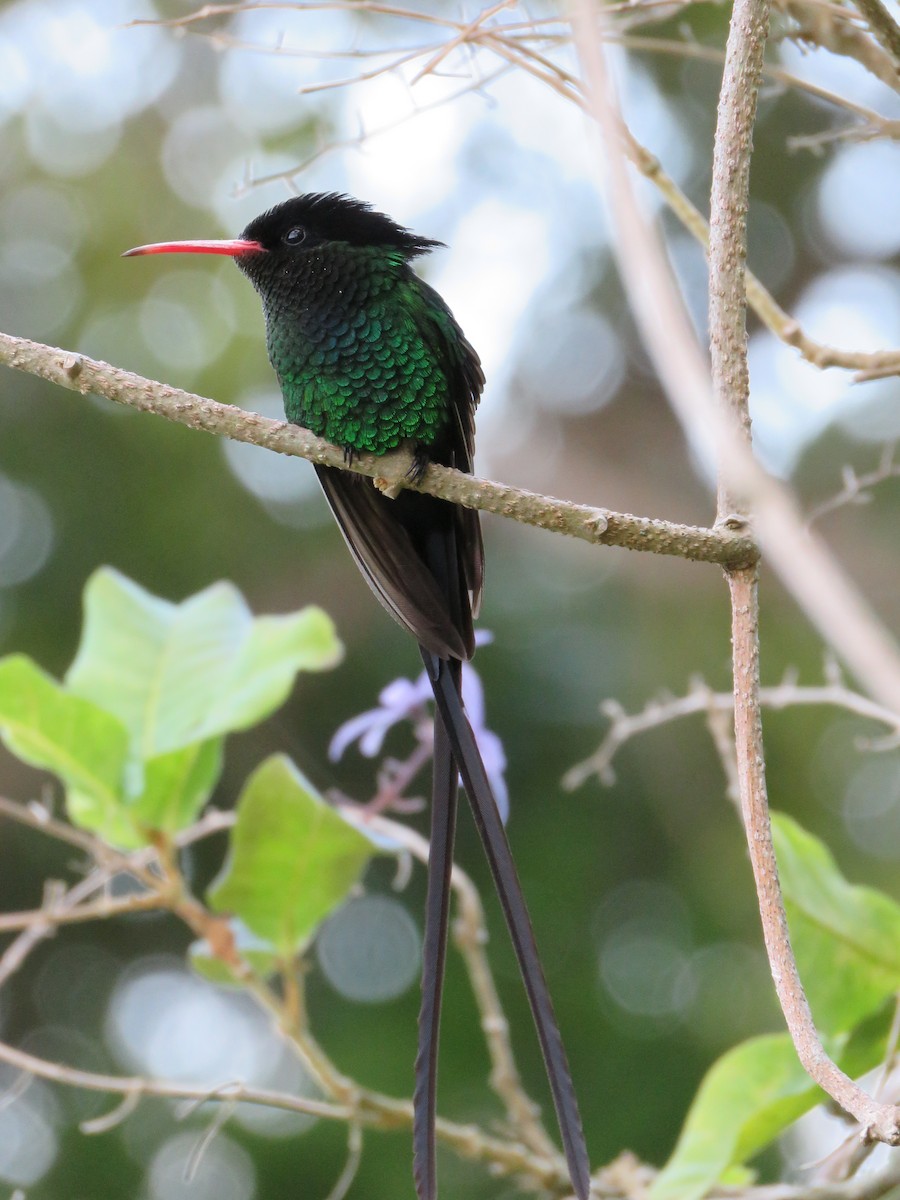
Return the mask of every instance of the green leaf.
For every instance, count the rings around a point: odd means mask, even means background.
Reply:
[[[900,987],[900,906],[884,894],[846,882],[826,846],[783,814],[773,815],[773,828],[792,941],[817,1026],[830,1037],[829,1048],[845,1070],[855,1077],[876,1066],[885,1053],[890,1017],[886,1003]],[[798,1117],[821,1101],[822,1095],[803,1070],[787,1033],[749,1040],[723,1055],[708,1072],[692,1105],[674,1153],[652,1187],[652,1200],[696,1200],[723,1178],[727,1169],[745,1162],[784,1131]]]
[[[788,1034],[778,1034],[751,1039],[725,1053],[707,1073],[694,1100],[672,1156],[651,1187],[650,1200],[699,1200],[722,1176],[728,1168],[746,1160],[775,1137],[794,1120],[818,1102],[821,1095],[800,1065]]]
[[[174,834],[192,824],[209,798],[221,774],[223,754],[223,738],[213,738],[151,759],[144,765],[142,787],[139,794],[130,800],[129,805],[132,820],[145,828]]]
[[[102,831],[105,824],[121,805],[121,791],[127,758],[128,733],[117,719],[88,700],[70,694],[25,656],[17,655],[0,660],[0,734],[8,748],[23,761],[51,771],[64,782],[77,808],[94,814],[87,825]]]
[[[885,998],[900,989],[900,906],[888,896],[873,889],[847,883],[826,846],[784,814],[772,816],[776,855],[784,893],[791,937],[800,972],[818,1028],[826,1034],[846,1033],[865,1017],[879,1009]]]
[[[255,935],[274,945],[281,959],[288,960],[306,945],[321,921],[346,898],[371,856],[380,851],[376,844],[325,803],[285,756],[275,756],[265,761],[249,779],[239,800],[230,856],[207,896],[215,910],[235,913]]]
[[[753,1038],[725,1053],[707,1073],[693,1102],[673,1155],[653,1184],[650,1200],[698,1200],[715,1185],[730,1178],[737,1165],[747,1161],[786,1130],[796,1119],[823,1101],[823,1093],[811,1082],[799,1062],[788,1033]],[[865,1073],[884,1060],[894,1013],[893,998],[875,1015],[869,1018],[846,1040],[832,1041],[827,1047],[843,1070],[853,1078]]]
[[[291,615],[254,618],[239,591],[229,583],[218,583],[176,605],[152,595],[108,566],[97,571],[87,583],[84,599],[85,615],[81,644],[67,677],[68,688],[117,716],[127,726],[136,756],[146,760],[261,721],[287,698],[297,670],[320,670],[337,664],[343,652],[329,616],[313,606]]]

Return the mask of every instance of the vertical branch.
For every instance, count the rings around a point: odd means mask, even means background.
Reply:
[[[670,271],[658,232],[645,216],[627,172],[622,142],[628,139],[603,53],[604,8],[584,0],[570,0],[576,47],[584,71],[587,112],[597,121],[606,172],[605,192],[616,233],[613,246],[622,279],[644,341],[671,406],[687,433],[711,440],[724,473],[737,493],[752,499],[755,523],[768,560],[815,626],[877,700],[900,713],[900,649],[822,542],[810,535],[793,494],[761,468],[727,408],[715,403],[706,365]],[[723,359],[737,354],[739,373],[743,342],[739,339],[732,346],[722,346]],[[721,171],[740,171],[737,160],[720,162]],[[730,514],[725,524],[744,529],[740,516]],[[750,118],[754,115],[758,75],[752,91]],[[749,131],[744,149],[749,154]]]
[[[839,1069],[828,1056],[817,1033],[793,956],[774,852],[767,796],[759,687],[758,566],[754,565],[727,571],[732,610],[735,733],[739,792],[769,961],[776,990],[798,1057],[813,1080],[864,1126],[864,1137],[900,1143],[900,1109],[875,1102]],[[729,412],[748,446],[750,439],[745,280],[746,228],[752,136],[769,17],[768,0],[735,0],[727,45],[714,148],[709,252],[711,366],[714,394],[720,410]],[[718,492],[719,521],[737,512],[745,516],[746,499],[732,488],[732,477],[721,471]]]
[[[746,323],[746,234],[752,138],[769,18],[768,0],[736,0],[729,32],[713,153],[709,246],[709,313],[711,369],[714,397],[719,408],[729,412],[745,443],[750,443],[749,388]],[[732,512],[747,516],[745,498],[734,494],[732,478],[720,468],[718,490],[718,520],[723,520]]]

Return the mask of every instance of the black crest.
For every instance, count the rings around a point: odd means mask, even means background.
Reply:
[[[284,201],[255,218],[243,232],[242,237],[260,242],[269,249],[282,242],[288,232],[296,228],[303,229],[312,242],[335,241],[357,246],[377,245],[397,248],[409,259],[427,252],[443,243],[419,236],[398,224],[386,215],[374,210],[367,203],[339,193],[308,193]]]

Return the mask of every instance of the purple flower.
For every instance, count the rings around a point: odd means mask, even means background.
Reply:
[[[416,722],[425,714],[425,705],[433,696],[427,677],[424,672],[415,683],[405,678],[397,678],[379,692],[379,706],[351,718],[337,729],[329,745],[329,759],[338,762],[349,745],[358,740],[360,752],[366,757],[373,758],[380,753],[385,736],[394,725],[406,720]]]
[[[361,753],[366,757],[373,758],[380,754],[386,734],[395,725],[408,721],[420,732],[424,720],[432,721],[429,705],[434,701],[428,676],[424,672],[414,681],[404,678],[395,679],[380,692],[378,706],[351,718],[337,729],[329,746],[329,758],[337,762],[352,743],[357,742]],[[485,726],[484,695],[480,677],[470,663],[464,662],[462,669],[462,690],[464,703],[502,819],[507,820],[509,810],[508,795],[505,778],[506,758],[500,738]],[[476,640],[480,645],[490,640],[490,635],[480,632]]]

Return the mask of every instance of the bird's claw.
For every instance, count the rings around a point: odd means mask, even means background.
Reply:
[[[389,499],[396,499],[406,485],[406,481],[416,482],[425,468],[419,465],[419,450],[413,450],[410,445],[405,444],[379,458],[380,472],[372,478],[375,485]]]

